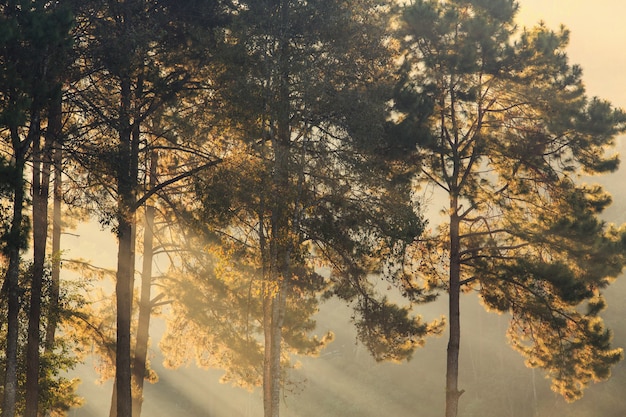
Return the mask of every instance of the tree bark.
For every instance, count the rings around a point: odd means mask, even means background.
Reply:
[[[131,143],[131,129],[129,113],[131,98],[131,82],[126,76],[121,83],[121,108],[117,180],[118,194],[118,223],[117,227],[118,243],[118,257],[116,279],[117,328],[116,351],[116,377],[115,381],[116,397],[116,416],[121,417],[131,417],[132,409],[131,378],[131,325],[133,282],[133,224],[135,219],[134,196],[136,177],[132,177],[132,151],[134,147]]]
[[[52,102],[48,120],[48,130],[49,134],[53,135],[55,144],[52,157],[54,170],[53,195],[53,216],[52,239],[51,283],[47,325],[46,329],[45,346],[45,351],[53,349],[59,317],[60,272],[61,264],[60,252],[61,224],[62,180],[62,172],[63,144],[61,139],[62,129],[62,98],[60,94],[57,99]]]
[[[264,337],[264,352],[263,375],[263,397],[264,417],[273,417],[273,392],[272,365],[273,337],[274,335],[272,331],[272,314],[273,298],[271,294],[273,290],[268,282],[264,284],[263,299],[263,315]]]
[[[135,389],[133,397],[133,409],[132,413],[133,417],[139,417],[141,414],[143,399],[143,389],[146,371],[149,335],[149,330],[152,307],[151,297],[152,277],[153,249],[155,207],[150,204],[146,204],[145,213],[145,226],[143,240],[143,257],[141,283],[141,292],[139,304],[139,312],[133,370],[133,378],[135,385]],[[158,159],[158,155],[156,151],[152,151],[150,161],[150,189],[156,185],[156,170]]]
[[[2,417],[14,417],[16,408],[17,388],[17,360],[18,342],[20,299],[19,273],[20,259],[20,245],[23,215],[22,211],[24,200],[24,186],[23,182],[24,162],[22,155],[16,155],[16,160],[14,185],[13,217],[9,234],[8,253],[9,263],[3,287],[7,298],[8,309],[7,320],[6,362],[5,367],[4,394],[2,412]]]
[[[272,396],[271,400],[272,406],[272,417],[279,417],[280,403],[280,396],[282,385],[282,368],[281,364],[282,350],[282,333],[284,321],[286,301],[286,284],[285,280],[281,278],[281,282],[279,284],[279,288],[273,303],[272,314],[272,340],[273,340],[271,352],[271,372]]]
[[[26,372],[25,417],[37,417],[38,411],[39,386],[40,341],[41,304],[48,227],[48,202],[51,161],[50,154],[53,138],[48,132],[43,149],[40,147],[41,137],[36,137],[33,143],[33,220],[33,262],[31,288],[26,359]]]
[[[14,417],[16,409],[17,391],[17,384],[18,380],[17,371],[19,332],[19,316],[21,291],[19,283],[20,263],[20,254],[22,238],[23,216],[23,207],[25,199],[24,178],[25,159],[27,152],[35,138],[39,136],[40,120],[40,112],[35,108],[31,110],[30,119],[31,125],[26,138],[22,142],[17,126],[10,126],[10,133],[14,155],[14,168],[12,183],[14,192],[13,207],[13,214],[7,247],[9,262],[3,286],[7,299],[7,335],[5,357],[6,357],[3,406],[2,411],[2,417]]]
[[[117,323],[116,358],[116,365],[117,417],[131,417],[131,354],[130,350],[132,301],[132,277],[133,269],[131,264],[132,256],[132,226],[129,220],[123,219],[118,223],[118,257],[116,283]]]
[[[447,348],[446,393],[446,406],[445,417],[457,417],[459,400],[462,392],[458,390],[459,360],[460,338],[460,234],[459,229],[460,221],[458,213],[458,197],[452,195],[450,201],[450,260],[449,283],[449,340]]]
[[[264,331],[265,343],[263,385],[264,417],[279,417],[280,413],[280,396],[282,384],[282,368],[281,364],[282,350],[282,331],[284,320],[286,296],[285,283],[272,280],[272,284],[266,290],[266,296],[264,296]]]

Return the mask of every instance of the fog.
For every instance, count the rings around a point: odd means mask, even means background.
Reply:
[[[332,301],[323,306],[318,318],[319,334],[332,329],[337,337],[318,358],[300,358],[301,368],[289,371],[290,380],[281,403],[281,415],[288,417],[348,417],[352,416],[379,417],[383,415],[433,417],[443,415],[446,335],[429,339],[425,347],[418,350],[408,364],[376,363],[356,340],[356,335],[349,321],[350,311],[342,302]],[[506,340],[507,317],[484,312],[473,294],[462,298],[462,326],[460,388],[466,391],[461,398],[459,417],[547,417],[561,415],[576,417],[592,416],[619,417],[626,415],[626,404],[622,400],[626,382],[626,368],[623,362],[616,366],[610,381],[589,386],[582,400],[569,404],[551,390],[542,370],[525,368],[522,357],[508,346]],[[164,369],[157,353],[151,362],[159,375],[159,383],[145,385],[144,412],[146,416],[230,417],[234,416],[251,417],[262,415],[261,391],[257,389],[251,392],[219,383],[220,370],[201,370],[192,365],[176,370]],[[94,384],[97,377],[89,360],[80,370],[83,383],[78,392],[86,398],[86,406],[70,411],[70,417],[103,417],[108,415],[112,383]],[[615,346],[626,346],[626,330],[621,319],[626,312],[626,281],[617,281],[607,293],[609,307],[605,315],[607,325],[615,331]],[[444,313],[445,303],[436,303],[423,309],[426,317]]]
[[[283,396],[281,414],[286,417],[379,417],[383,415],[431,417],[441,417],[444,403],[446,334],[428,339],[425,347],[417,350],[409,362],[400,364],[376,363],[357,341],[355,330],[350,322],[351,310],[342,302],[332,300],[323,304],[317,318],[317,335],[329,330],[335,333],[336,339],[316,358],[304,357],[296,358],[302,364],[289,372],[290,381]],[[460,401],[459,417],[550,417],[560,415],[572,417],[623,417],[626,413],[626,403],[622,400],[626,385],[626,365],[623,361],[615,367],[610,381],[590,385],[582,400],[569,404],[550,390],[550,384],[542,370],[525,368],[522,357],[508,346],[506,338],[507,316],[485,312],[475,295],[467,294],[462,299],[462,331],[459,388],[466,390]],[[159,383],[145,385],[144,412],[146,416],[231,417],[254,417],[262,415],[262,401],[260,389],[249,391],[218,383],[222,371],[197,369],[194,365],[174,370],[163,368],[161,355],[154,350],[164,326],[162,320],[155,320],[151,334],[153,351],[152,364],[159,376]],[[70,411],[70,417],[105,417],[109,413],[112,383],[98,384],[91,357],[76,370],[83,381],[78,393],[85,397],[85,406]],[[614,346],[626,347],[626,328],[622,319],[626,314],[626,280],[623,275],[605,291],[608,307],[603,316],[608,327],[614,331]],[[618,173],[592,179],[601,183],[614,195],[614,202],[604,215],[605,221],[617,223],[626,222],[626,195],[621,192],[625,167]],[[96,233],[105,239],[91,249],[99,254],[115,252],[113,239],[94,225],[79,227],[80,240],[91,241]],[[445,296],[442,300],[416,309],[427,320],[446,314]],[[626,144],[623,140],[617,147],[621,154],[626,154]],[[111,251],[103,250],[110,239]]]
[[[428,339],[424,348],[418,349],[407,364],[376,363],[358,342],[350,320],[351,311],[343,302],[329,301],[321,306],[317,319],[317,334],[333,331],[337,338],[316,358],[302,357],[300,367],[289,371],[290,380],[281,403],[281,414],[286,417],[379,417],[384,415],[431,417],[442,416],[444,404],[446,334]],[[551,390],[542,370],[526,368],[521,356],[509,347],[506,339],[507,317],[485,312],[473,293],[462,297],[462,329],[459,388],[466,390],[460,401],[459,417],[545,417],[561,415],[571,417],[622,417],[626,415],[626,402],[622,399],[626,388],[626,362],[614,366],[611,380],[589,386],[582,400],[569,404]],[[607,40],[623,41],[624,37],[611,33],[612,19],[621,19],[617,24],[623,26],[623,14],[608,8],[593,14],[591,2],[522,0],[522,18],[530,24],[543,17],[551,28],[563,22],[572,30],[571,61],[582,65],[590,94],[609,99],[619,106],[626,106],[626,84],[622,79],[626,65],[626,54],[611,57],[621,49]],[[159,376],[158,384],[145,386],[144,415],[151,417],[170,416],[206,417],[261,416],[263,410],[260,390],[248,391],[219,383],[220,370],[201,370],[192,365],[176,370],[163,368],[161,355],[155,349],[164,323],[156,319],[152,331],[152,364]],[[115,244],[109,231],[101,231],[98,225],[83,225],[76,232],[79,236],[64,236],[70,256],[96,260],[99,266],[112,268],[115,263]],[[91,357],[75,371],[83,381],[78,393],[85,397],[85,405],[68,413],[73,417],[104,417],[108,415],[112,389],[111,382],[98,384]],[[614,331],[614,346],[626,347],[626,277],[622,276],[605,291],[608,307],[603,316],[608,327]],[[603,217],[607,222],[626,223],[625,165],[616,174],[595,178],[581,178],[581,181],[602,183],[615,199]],[[418,308],[416,312],[428,319],[446,315],[445,296],[441,301]],[[616,147],[622,156],[626,155],[626,144],[622,138]]]

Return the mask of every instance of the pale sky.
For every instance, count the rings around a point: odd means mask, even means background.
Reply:
[[[563,23],[570,31],[570,44],[567,51],[571,63],[580,65],[583,70],[583,79],[589,96],[595,96],[611,101],[613,105],[626,110],[626,26],[623,21],[626,14],[626,0],[519,0],[520,10],[518,21],[521,26],[533,26],[540,20],[544,21],[548,27],[557,30]],[[626,222],[626,195],[624,185],[626,178],[626,134],[616,140],[616,151],[621,155],[621,169],[614,173],[586,180],[590,182],[600,182],[613,197],[613,204],[604,212],[604,218],[611,222],[619,223]]]
[[[569,51],[570,62],[581,65],[583,69],[583,77],[589,95],[607,99],[617,106],[626,108],[626,26],[623,21],[626,14],[626,0],[519,0],[520,10],[518,20],[522,26],[532,26],[540,20],[545,21],[548,27],[557,30],[562,23],[571,31]]]

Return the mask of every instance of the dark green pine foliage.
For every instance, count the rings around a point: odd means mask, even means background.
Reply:
[[[10,156],[10,189],[12,200],[10,219],[10,228],[5,236],[5,251],[8,261],[3,287],[3,296],[7,303],[7,329],[5,354],[4,393],[2,416],[12,416],[15,412],[18,390],[18,355],[20,327],[20,271],[21,255],[29,228],[29,219],[22,213],[27,202],[26,184],[24,177],[26,163],[34,143],[40,139],[43,114],[53,96],[58,96],[59,85],[56,81],[57,68],[56,52],[69,43],[67,35],[73,18],[66,8],[54,6],[45,1],[12,1],[0,4],[0,127],[3,152]],[[30,370],[29,381],[34,390],[28,390],[31,399],[29,403],[36,411],[38,399],[37,387],[38,357],[37,335],[38,327],[35,322],[32,334]],[[42,281],[43,266],[34,274],[31,288],[35,293],[35,300]],[[40,320],[37,305],[33,305],[33,322]]]
[[[41,413],[48,413],[52,415],[65,415],[71,407],[79,407],[82,403],[82,399],[77,395],[76,390],[80,382],[79,378],[69,378],[68,376],[81,359],[75,354],[80,345],[76,339],[70,336],[63,335],[56,338],[54,349],[41,356],[38,377],[39,388],[38,393],[38,408]],[[24,290],[24,295],[20,300],[20,312],[18,317],[20,325],[18,337],[17,372],[18,387],[15,407],[17,415],[24,415],[26,409],[27,371],[27,365],[29,360],[27,356],[27,343],[28,339],[27,328],[29,317],[30,284],[33,273],[33,264],[21,263],[20,268],[20,285]],[[85,290],[78,285],[71,288],[65,287],[60,292],[58,304],[57,319],[62,327],[73,321],[80,315],[79,311],[84,305],[84,300],[80,292]],[[50,274],[50,268],[45,268],[43,278],[40,303],[43,311],[47,310],[52,299],[52,284]],[[0,348],[5,350],[7,343],[7,303],[3,302],[0,306],[1,319],[0,324]],[[4,378],[6,359],[4,355],[0,359],[1,366],[0,377]],[[41,323],[42,330],[47,324],[50,316],[42,316]],[[39,348],[43,349],[44,342],[42,337]],[[0,272],[5,272],[5,267],[1,266]]]
[[[33,261],[29,311],[26,377],[26,400],[25,417],[35,417],[39,414],[40,392],[40,370],[42,361],[40,351],[42,312],[41,303],[44,280],[48,230],[48,201],[52,155],[59,142],[60,128],[55,132],[54,122],[48,118],[44,134],[33,138],[32,151],[32,233]],[[72,40],[69,34],[74,22],[71,3],[57,4],[42,2],[31,10],[32,17],[27,24],[32,27],[34,51],[41,61],[40,78],[36,87],[39,94],[43,94],[45,116],[53,114],[55,106],[62,100],[61,87],[71,59]]]
[[[227,115],[242,128],[243,138],[262,159],[274,160],[274,165],[260,166],[259,179],[257,186],[248,188],[271,210],[272,205],[287,206],[291,219],[288,226],[296,242],[305,242],[304,254],[312,250],[320,263],[331,265],[332,293],[357,301],[357,314],[370,314],[370,319],[357,319],[357,323],[371,322],[375,310],[385,310],[391,318],[394,308],[375,298],[366,277],[370,273],[402,275],[401,263],[406,249],[423,230],[423,221],[411,205],[409,180],[414,167],[397,157],[402,152],[397,145],[386,140],[388,102],[392,80],[388,71],[393,52],[384,45],[391,5],[383,1],[335,2],[263,1],[251,2],[233,26],[243,42],[234,42],[224,56],[231,58],[229,70],[218,84],[229,87],[223,93],[230,104]],[[267,183],[270,173],[279,169],[279,152],[286,152],[287,188]],[[419,335],[430,331],[428,325],[414,323],[406,328],[405,336],[418,344]],[[281,136],[281,117],[285,117],[288,133]],[[392,337],[387,348],[393,350]]]
[[[163,113],[171,114],[190,90],[201,90],[207,87],[195,78],[194,68],[198,68],[198,61],[210,55],[210,50],[196,49],[200,33],[211,34],[213,27],[200,27],[222,21],[219,17],[227,8],[218,1],[170,2],[153,2],[141,0],[88,2],[79,19],[83,34],[79,43],[81,59],[77,61],[82,79],[75,86],[74,104],[80,109],[85,133],[91,140],[81,140],[72,151],[84,173],[85,185],[83,189],[100,215],[102,224],[112,225],[118,239],[118,261],[116,279],[117,324],[116,369],[115,391],[110,416],[130,417],[133,394],[137,403],[140,392],[132,389],[131,360],[131,329],[133,297],[135,231],[137,211],[153,195],[199,168],[203,162],[205,167],[217,162],[181,157],[186,163],[172,163],[164,173],[159,169],[156,175],[166,177],[151,188],[145,189],[151,151],[155,145],[163,147],[174,161],[186,138],[166,136],[158,127]],[[194,150],[181,151],[185,156],[203,154]]]
[[[406,359],[427,333],[438,331],[437,325],[425,324],[407,308],[395,306],[378,295],[368,277],[372,274],[401,277],[407,248],[423,230],[424,222],[409,202],[412,165],[394,157],[400,154],[384,136],[391,84],[388,71],[391,54],[386,47],[389,4],[378,1],[264,1],[241,2],[220,53],[223,69],[215,79],[216,95],[222,105],[219,114],[230,127],[226,141],[231,142],[219,168],[200,177],[197,187],[201,206],[193,215],[207,227],[215,254],[215,241],[224,246],[243,279],[224,282],[228,274],[207,271],[206,276],[223,280],[212,285],[233,297],[239,291],[237,298],[250,303],[239,315],[243,320],[260,319],[260,328],[237,323],[248,341],[264,338],[260,353],[255,353],[257,367],[261,366],[266,417],[277,416],[285,360],[290,352],[314,353],[322,344],[307,342],[313,313],[324,290],[354,302],[360,334],[379,359]],[[327,266],[331,271],[328,279],[317,273],[319,266]],[[220,349],[237,349],[224,338]],[[246,336],[252,331],[257,332],[257,337]]]
[[[569,33],[563,28],[555,32],[542,25],[518,32],[514,20],[518,5],[512,0],[460,1],[417,1],[403,7],[401,35],[404,57],[395,102],[397,115],[394,131],[401,143],[417,141],[416,157],[421,160],[419,181],[440,190],[440,195],[447,200],[446,215],[439,227],[422,244],[426,255],[417,264],[426,280],[412,284],[444,288],[449,294],[450,341],[448,348],[446,417],[456,417],[461,390],[457,387],[460,334],[459,296],[463,291],[476,290],[487,309],[511,313],[509,336],[512,345],[522,353],[529,366],[543,367],[552,379],[553,389],[569,400],[579,399],[586,384],[606,378],[623,353],[610,345],[611,336],[598,315],[604,306],[601,292],[624,267],[624,229],[605,224],[597,217],[611,201],[599,186],[584,184],[580,174],[599,174],[614,171],[618,164],[617,156],[606,156],[616,136],[625,129],[626,116],[607,102],[585,96],[580,67],[569,64],[565,51]]]

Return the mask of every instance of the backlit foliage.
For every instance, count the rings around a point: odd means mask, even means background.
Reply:
[[[564,28],[554,32],[543,26],[519,30],[514,24],[517,2],[503,1],[414,1],[405,7],[400,31],[404,54],[395,103],[397,112],[395,132],[404,141],[415,140],[422,171],[417,182],[421,186],[437,187],[448,200],[447,219],[423,240],[423,246],[435,253],[416,261],[421,278],[405,285],[446,288],[450,291],[477,291],[486,308],[511,314],[510,343],[526,357],[528,365],[544,368],[553,381],[553,389],[569,400],[578,399],[588,382],[606,379],[623,353],[610,345],[611,335],[598,315],[604,305],[601,292],[625,266],[625,230],[605,224],[597,217],[612,199],[599,186],[583,184],[579,175],[611,172],[617,168],[617,156],[606,154],[616,135],[624,131],[626,116],[607,102],[585,96],[580,67],[569,64],[565,51],[570,33]],[[455,272],[460,288],[450,288],[447,272]],[[443,264],[439,254],[448,258]]]

